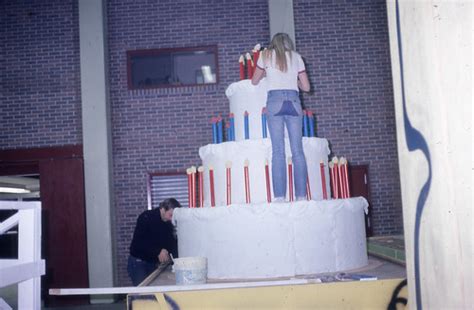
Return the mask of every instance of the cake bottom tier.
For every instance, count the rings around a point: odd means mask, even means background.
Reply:
[[[179,257],[198,256],[206,257],[208,261],[208,279],[241,279],[282,277],[348,270],[362,267],[368,264],[365,229],[364,212],[367,212],[368,203],[363,197],[346,199],[315,201],[302,201],[290,203],[267,203],[248,205],[232,205],[228,207],[204,208],[181,208],[174,211],[173,221],[177,226]]]

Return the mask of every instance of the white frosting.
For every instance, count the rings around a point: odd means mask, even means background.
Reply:
[[[246,110],[249,114],[249,139],[262,139],[262,123],[261,118],[262,108],[266,106],[267,94],[267,89],[266,80],[262,79],[258,85],[254,86],[248,78],[231,84],[227,89],[225,93],[229,100],[229,106],[230,112],[234,114],[235,138],[236,141],[244,140],[244,114]],[[269,133],[267,130],[267,134],[269,138]]]
[[[230,85],[226,91],[230,104],[230,111],[234,113],[236,141],[208,145],[200,148],[199,152],[204,168],[204,208],[175,208],[173,220],[177,227],[179,253],[181,257],[206,257],[208,261],[208,277],[225,279],[282,277],[353,269],[367,265],[364,212],[367,212],[368,202],[362,197],[341,200],[323,200],[320,170],[320,162],[324,162],[327,194],[330,198],[328,162],[329,149],[327,139],[303,137],[303,147],[307,163],[312,200],[289,203],[267,203],[265,171],[265,163],[268,159],[271,188],[271,161],[272,155],[270,139],[262,139],[261,109],[266,105],[267,84],[264,79],[256,86],[251,85],[250,80],[244,80]],[[251,204],[246,204],[244,176],[244,163],[248,159]],[[231,205],[227,207],[226,182],[226,164],[231,160]],[[210,193],[209,170],[210,165],[214,170],[215,208],[210,208]],[[244,140],[244,111],[249,113],[250,140]],[[286,156],[291,156],[288,138],[286,140]]]
[[[218,279],[267,278],[340,271],[363,267],[368,264],[364,219],[364,211],[367,212],[368,203],[363,197],[342,200],[306,201],[290,203],[282,203],[243,205],[234,204],[229,207],[215,208],[183,208],[175,209],[173,219],[177,227],[179,253],[180,257],[197,256],[208,257],[208,277]]]
[[[216,206],[226,206],[226,161],[232,161],[231,176],[231,197],[232,203],[243,204],[246,202],[244,177],[244,160],[249,159],[249,173],[250,193],[251,203],[258,203],[267,202],[265,171],[265,160],[268,159],[271,191],[273,200],[273,191],[271,179],[271,160],[272,156],[271,145],[271,141],[268,139],[246,140],[235,142],[227,142],[219,144],[210,144],[200,148],[199,152],[204,168],[204,204],[207,208],[211,205],[210,198],[209,166],[212,166],[214,170],[214,176],[215,198]],[[326,185],[327,194],[330,198],[330,183],[328,165],[328,156],[330,152],[327,140],[320,138],[311,138],[303,137],[303,147],[307,163],[308,173],[312,200],[323,200],[320,169],[320,160],[325,164]],[[286,155],[291,157],[291,152],[288,139],[286,142]],[[287,187],[287,198],[288,196],[288,185]]]

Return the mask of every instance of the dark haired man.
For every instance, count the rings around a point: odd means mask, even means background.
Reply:
[[[127,269],[133,285],[137,286],[150,274],[156,269],[158,263],[166,262],[170,260],[170,253],[177,258],[177,244],[173,226],[171,222],[173,212],[175,208],[181,207],[180,203],[174,198],[169,198],[161,202],[159,207],[152,210],[147,210],[139,215],[130,247],[130,252]]]

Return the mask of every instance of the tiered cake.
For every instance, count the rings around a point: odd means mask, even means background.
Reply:
[[[303,146],[308,168],[309,187],[312,200],[287,203],[267,203],[265,171],[266,162],[271,167],[271,143],[269,138],[262,139],[261,111],[266,102],[265,79],[256,86],[251,85],[250,80],[243,80],[230,85],[226,91],[230,104],[230,111],[235,116],[235,141],[207,145],[200,148],[199,152],[204,168],[204,208],[191,208],[175,209],[174,220],[177,225],[179,256],[203,256],[208,258],[208,277],[224,279],[267,278],[330,272],[358,268],[367,264],[364,216],[368,206],[365,198],[323,200],[320,167],[320,162],[324,162],[327,193],[330,193],[328,166],[329,149],[327,140],[314,137],[303,137]],[[232,164],[231,185],[231,204],[227,206],[226,164],[229,160]],[[249,161],[249,183],[251,204],[245,202],[244,161]],[[213,169],[214,177],[215,207],[211,208],[210,193],[209,166]],[[249,113],[249,139],[244,140],[244,111]],[[289,144],[286,140],[286,156],[291,157]]]

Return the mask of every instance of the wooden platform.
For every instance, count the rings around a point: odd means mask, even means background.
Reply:
[[[377,257],[370,256],[368,265],[360,269],[350,270],[345,272],[369,275],[377,277],[377,281],[339,281],[336,277],[337,273],[332,273],[308,275],[290,278],[244,280],[249,287],[234,287],[195,291],[170,291],[165,293],[131,294],[127,296],[128,309],[140,310],[145,309],[166,309],[174,303],[179,309],[200,308],[214,308],[225,309],[248,308],[258,309],[263,308],[289,309],[302,308],[360,308],[385,309],[390,301],[392,294],[397,286],[407,275],[404,267]],[[149,284],[156,288],[175,284],[175,277],[171,270],[167,270]],[[239,283],[238,280],[227,281],[209,279],[207,285],[222,285]],[[273,286],[252,287],[252,284],[258,285],[264,282],[268,284],[287,281],[289,283]],[[401,294],[406,298],[406,287]]]

